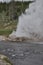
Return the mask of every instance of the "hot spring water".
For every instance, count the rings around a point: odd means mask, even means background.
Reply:
[[[13,33],[11,35],[13,38],[15,34],[17,36],[15,37],[20,37],[33,38],[39,39],[43,37],[43,0],[36,0],[28,6],[30,7],[25,10],[25,14],[21,13],[23,14],[20,16],[19,16],[17,28],[16,32],[13,31]]]

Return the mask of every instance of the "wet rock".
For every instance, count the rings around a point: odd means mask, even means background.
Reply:
[[[0,65],[12,65],[9,60],[9,58],[5,57],[7,56],[1,55],[0,56]]]

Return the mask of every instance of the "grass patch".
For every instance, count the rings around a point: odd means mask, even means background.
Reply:
[[[9,25],[7,22],[5,26],[5,23],[1,25],[0,23],[0,35],[10,36],[8,35],[11,34],[14,29],[16,31],[18,21],[17,23],[17,20],[13,21],[14,22],[10,21]]]
[[[7,36],[12,33],[12,30],[6,29],[8,30],[2,29],[0,29],[0,35],[4,35]]]

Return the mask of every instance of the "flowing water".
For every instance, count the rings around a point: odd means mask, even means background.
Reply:
[[[22,13],[21,16],[19,16],[17,28],[16,33],[15,32],[16,37],[23,37],[32,38],[41,39],[43,36],[43,0],[36,0],[28,6],[30,7],[25,10],[25,14]],[[12,34],[14,35],[14,31]]]

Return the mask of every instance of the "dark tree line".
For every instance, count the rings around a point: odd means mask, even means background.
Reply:
[[[8,3],[4,2],[5,3],[0,2],[0,12],[1,14],[4,10],[6,14],[6,16],[10,16],[10,19],[17,19],[20,14],[25,11],[25,10],[28,6],[30,2],[22,2],[24,1],[20,2],[15,2],[14,0],[10,0],[12,1]]]

